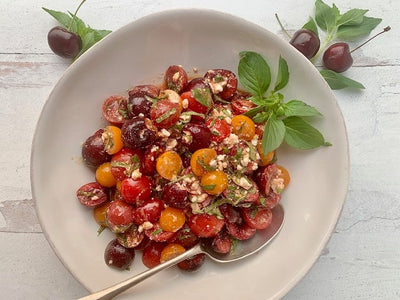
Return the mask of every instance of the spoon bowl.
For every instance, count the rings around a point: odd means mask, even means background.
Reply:
[[[131,278],[105,289],[87,296],[83,297],[77,300],[104,300],[111,299],[117,295],[141,282],[151,276],[184,260],[192,257],[195,255],[203,253],[213,260],[220,263],[226,263],[236,261],[247,257],[255,253],[256,253],[270,243],[279,233],[284,223],[284,209],[280,204],[272,209],[272,222],[266,229],[260,230],[250,239],[244,241],[240,241],[232,253],[222,254],[213,251],[208,243],[201,242],[197,245],[172,259],[158,265]]]

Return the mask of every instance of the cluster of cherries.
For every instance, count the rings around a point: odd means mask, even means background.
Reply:
[[[103,115],[110,125],[98,130],[83,143],[82,156],[87,165],[95,169],[96,181],[85,184],[77,190],[77,197],[81,204],[94,209],[94,218],[101,227],[110,229],[117,237],[108,244],[104,255],[106,264],[125,269],[130,265],[135,255],[135,250],[143,250],[142,261],[149,268],[178,255],[202,241],[209,243],[215,252],[228,254],[237,240],[249,239],[260,229],[265,229],[270,225],[272,217],[271,209],[280,201],[281,193],[291,181],[287,170],[275,163],[276,157],[274,152],[263,154],[261,143],[263,126],[259,126],[243,114],[254,106],[248,99],[248,94],[238,91],[236,74],[224,69],[212,69],[203,76],[189,80],[186,72],[180,65],[167,68],[162,89],[152,85],[139,85],[129,91],[128,96],[114,95],[105,100],[102,107]],[[182,270],[194,270],[201,266],[204,260],[204,253],[178,264]]]
[[[352,66],[353,62],[352,53],[377,36],[385,32],[390,30],[390,27],[385,27],[384,30],[369,39],[364,43],[354,49],[350,51],[348,43],[342,42],[334,43],[327,48],[324,52],[322,60],[325,67],[330,70],[340,73],[346,71]],[[320,40],[316,33],[310,30],[304,28],[295,32],[290,41],[290,44],[294,46],[298,50],[309,59],[313,58],[318,52],[320,48]]]

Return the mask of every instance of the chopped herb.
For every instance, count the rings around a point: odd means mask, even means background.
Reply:
[[[221,74],[217,74],[213,79],[213,81],[217,83],[220,82],[224,81],[225,79]]]
[[[102,225],[101,224],[97,231],[97,235],[99,236],[107,227]]]
[[[155,230],[150,234],[153,236],[161,233],[162,232],[164,231],[160,228],[159,228]]]
[[[160,123],[164,121],[169,118],[169,117],[177,112],[176,108],[172,108],[172,109],[166,112],[160,116],[161,117],[156,118],[156,122],[159,123]]]
[[[212,130],[211,133],[216,136],[220,136],[220,133],[218,131],[214,130]]]
[[[216,185],[217,184],[214,184],[210,185],[202,185],[202,188],[206,191],[211,191],[215,189]]]
[[[197,161],[201,166],[204,169],[209,172],[212,171],[216,170],[216,167],[211,166],[205,163],[203,159],[200,157],[198,157]]]
[[[211,93],[209,88],[196,88],[191,90],[192,92],[193,97],[201,104],[209,108],[212,106],[212,98]]]

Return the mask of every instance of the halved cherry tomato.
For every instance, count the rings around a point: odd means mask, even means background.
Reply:
[[[208,172],[207,168],[209,167],[211,168],[210,164],[211,160],[212,160],[217,157],[217,153],[214,149],[208,148],[204,148],[198,150],[194,152],[191,158],[190,163],[193,173],[197,176],[201,176]]]
[[[210,130],[212,134],[212,140],[216,142],[221,142],[230,135],[231,131],[231,127],[230,126],[225,120],[217,119],[208,119],[206,123],[207,126]]]
[[[111,164],[110,162],[106,162],[101,165],[97,168],[95,173],[96,181],[105,187],[112,187],[116,185],[117,181],[113,175],[111,171]]]
[[[129,118],[128,117],[127,99],[123,96],[119,95],[115,95],[107,98],[104,102],[102,108],[103,117],[110,123],[113,125],[121,127],[125,120]]]
[[[231,124],[233,133],[235,133],[240,138],[244,140],[248,141],[252,140],[255,134],[255,125],[253,121],[248,117],[244,115],[237,115],[232,118],[232,122]]]

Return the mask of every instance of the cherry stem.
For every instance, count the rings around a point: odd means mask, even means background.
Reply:
[[[75,20],[75,18],[80,8],[86,0],[82,0],[81,2],[74,13],[70,23],[68,27],[68,31],[70,31],[71,28],[73,23]]]
[[[279,18],[277,13],[275,13],[275,16],[281,28],[287,36],[291,39],[292,37],[287,31],[282,24]]]
[[[360,48],[366,44],[370,41],[383,33],[384,33],[390,30],[391,28],[392,27],[388,26],[386,27],[380,32],[374,35],[374,36],[370,38],[366,41],[354,49],[349,52],[352,53]]]

